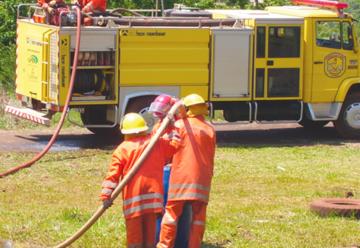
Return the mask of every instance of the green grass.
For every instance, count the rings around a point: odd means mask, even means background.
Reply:
[[[357,144],[337,146],[323,145],[296,147],[221,147],[217,149],[215,170],[208,212],[207,227],[204,239],[204,247],[345,247],[360,243],[359,231],[360,223],[357,219],[334,217],[322,218],[309,211],[309,202],[320,197],[343,197],[347,191],[352,191],[358,198],[360,193],[360,182],[359,149]],[[112,151],[96,150],[81,150],[62,153],[52,152],[36,165],[17,174],[0,180],[0,239],[12,239],[17,247],[32,247],[53,245],[67,238],[89,218],[100,203],[98,197],[102,180],[106,172]],[[75,243],[73,247],[124,247],[125,237],[124,223],[121,208],[121,203],[118,199],[115,204],[88,233]],[[25,160],[31,157],[32,153],[0,153],[1,170]]]

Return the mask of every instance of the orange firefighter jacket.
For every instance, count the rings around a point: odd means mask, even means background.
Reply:
[[[176,129],[175,129],[173,125],[168,125],[165,129],[163,133],[163,135],[164,137],[172,139],[174,137],[171,135],[177,135]],[[162,123],[162,121],[160,120],[156,123],[155,123],[152,129],[151,134],[154,135],[155,135],[158,130],[160,127]]]
[[[92,12],[95,10],[103,12],[107,11],[106,10],[107,1],[105,0],[78,0],[78,2],[81,8],[85,13]]]
[[[163,167],[166,163],[165,162],[171,158],[175,151],[178,142],[162,138],[155,144],[149,155],[135,175],[123,189],[123,210],[126,219],[136,217],[146,213],[161,213],[163,205],[163,187],[162,183],[163,177]],[[112,192],[116,187],[122,177],[128,173],[149,143],[151,136],[147,135],[145,136],[137,137],[126,140],[117,147],[112,156],[112,161],[109,167],[108,173],[102,185],[103,188],[101,196],[102,200],[109,198]]]
[[[180,145],[172,160],[172,170],[169,183],[169,193],[168,197],[169,201],[184,200],[198,200],[204,202],[208,202],[212,176],[213,176],[213,169],[216,141],[216,137],[214,129],[210,124],[206,122],[203,116],[195,116],[175,121],[175,126],[178,130],[180,137]]]

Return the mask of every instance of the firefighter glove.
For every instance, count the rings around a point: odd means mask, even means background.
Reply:
[[[113,204],[113,203],[112,199],[107,199],[103,200],[103,207],[106,209],[112,206]]]

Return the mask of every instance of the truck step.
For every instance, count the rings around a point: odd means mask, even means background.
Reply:
[[[48,126],[50,126],[50,119],[46,117],[46,114],[36,111],[32,109],[26,108],[20,108],[8,105],[5,108],[5,112],[9,113],[17,117],[25,119],[33,122],[36,123]]]

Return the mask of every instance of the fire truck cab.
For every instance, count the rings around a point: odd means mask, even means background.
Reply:
[[[338,2],[315,0],[296,0],[296,3],[323,2],[323,6],[308,6],[304,5],[269,7],[265,10],[207,10],[201,12],[201,18],[191,15],[192,10],[184,10],[184,16],[170,17],[134,17],[104,18],[106,25],[82,27],[79,60],[75,85],[70,107],[80,110],[84,126],[96,133],[107,133],[117,129],[122,116],[127,112],[139,112],[144,114],[151,101],[159,94],[166,93],[180,98],[190,93],[198,93],[210,102],[212,114],[219,109],[227,122],[271,122],[282,121],[297,122],[304,127],[312,129],[320,128],[332,121],[340,135],[347,138],[360,138],[360,90],[359,47],[354,21],[351,16],[343,12],[344,5]],[[53,113],[62,110],[69,84],[69,78],[74,50],[75,27],[57,26],[34,22],[29,18],[18,18],[17,47],[16,92],[19,100],[31,108]]]
[[[251,72],[253,77],[252,83],[248,88],[251,105],[218,101],[221,95],[215,90],[210,97],[215,109],[223,109],[225,119],[229,121],[245,120],[256,121],[292,120],[298,122],[306,128],[320,128],[332,120],[338,132],[345,137],[355,137],[360,127],[359,110],[359,62],[358,41],[352,17],[336,11],[316,7],[304,6],[284,6],[282,7],[269,7],[264,11],[220,10],[211,11],[215,16],[236,18],[244,21],[245,25],[252,28],[254,37],[253,48],[251,57],[253,66]],[[234,94],[233,87],[228,87],[223,83],[228,81],[222,81],[218,86],[222,91],[228,91],[228,94]],[[214,82],[214,89],[218,85]],[[240,107],[244,111],[238,111]]]

